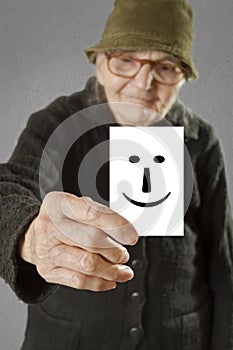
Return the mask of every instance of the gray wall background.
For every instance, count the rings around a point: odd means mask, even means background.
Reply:
[[[48,1],[40,0],[9,0],[0,2],[0,79],[1,83],[0,106],[0,161],[5,162],[11,154],[19,135],[31,113],[43,107],[56,97],[63,94],[69,94],[83,87],[87,77],[94,73],[94,68],[88,62],[83,53],[83,49],[97,42],[102,31],[106,18],[112,7],[114,0],[52,0]],[[181,99],[197,112],[202,115],[215,126],[222,141],[227,167],[230,199],[233,203],[233,185],[232,181],[233,165],[232,157],[233,145],[233,108],[232,104],[233,90],[233,27],[232,23],[233,11],[233,0],[191,0],[195,14],[194,21],[195,32],[194,59],[200,74],[199,80],[185,86],[181,94]],[[0,348],[4,350],[18,350],[22,342],[26,319],[26,305],[17,299],[4,281],[0,279]]]

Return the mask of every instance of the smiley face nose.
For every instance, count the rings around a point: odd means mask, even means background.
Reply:
[[[151,186],[150,173],[150,169],[148,168],[144,168],[143,179],[143,181],[142,192],[146,193],[150,193],[151,191]]]

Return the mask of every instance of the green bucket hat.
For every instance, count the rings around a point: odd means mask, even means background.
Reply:
[[[107,21],[101,40],[98,44],[85,50],[87,56],[91,63],[95,63],[96,57],[98,52],[118,51],[130,51],[153,50],[165,52],[173,55],[181,60],[186,66],[189,72],[187,79],[192,80],[197,78],[198,74],[194,66],[191,53],[193,37],[193,26],[192,28],[193,16],[191,6],[187,0],[115,0],[115,6]]]

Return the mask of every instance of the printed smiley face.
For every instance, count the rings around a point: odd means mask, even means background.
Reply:
[[[129,220],[135,227],[140,235],[148,236],[183,235],[183,127],[133,127],[110,127],[110,207]]]
[[[169,192],[162,198],[158,200],[150,202],[143,202],[137,201],[131,198],[123,192],[124,197],[131,203],[137,206],[142,207],[152,207],[161,204],[170,196],[171,192]],[[144,168],[143,177],[142,192],[146,193],[150,193],[151,191],[151,183],[150,168]],[[164,156],[158,155],[153,158],[156,164],[157,163],[163,163],[165,160]],[[129,157],[129,162],[133,163],[137,163],[141,160],[138,156],[134,155]]]

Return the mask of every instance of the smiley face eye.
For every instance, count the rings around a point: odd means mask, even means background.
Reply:
[[[140,159],[138,156],[134,155],[129,157],[129,161],[132,163],[137,163],[141,160]]]
[[[163,156],[159,155],[158,155],[154,157],[154,161],[157,163],[162,163],[166,160],[165,159]]]

